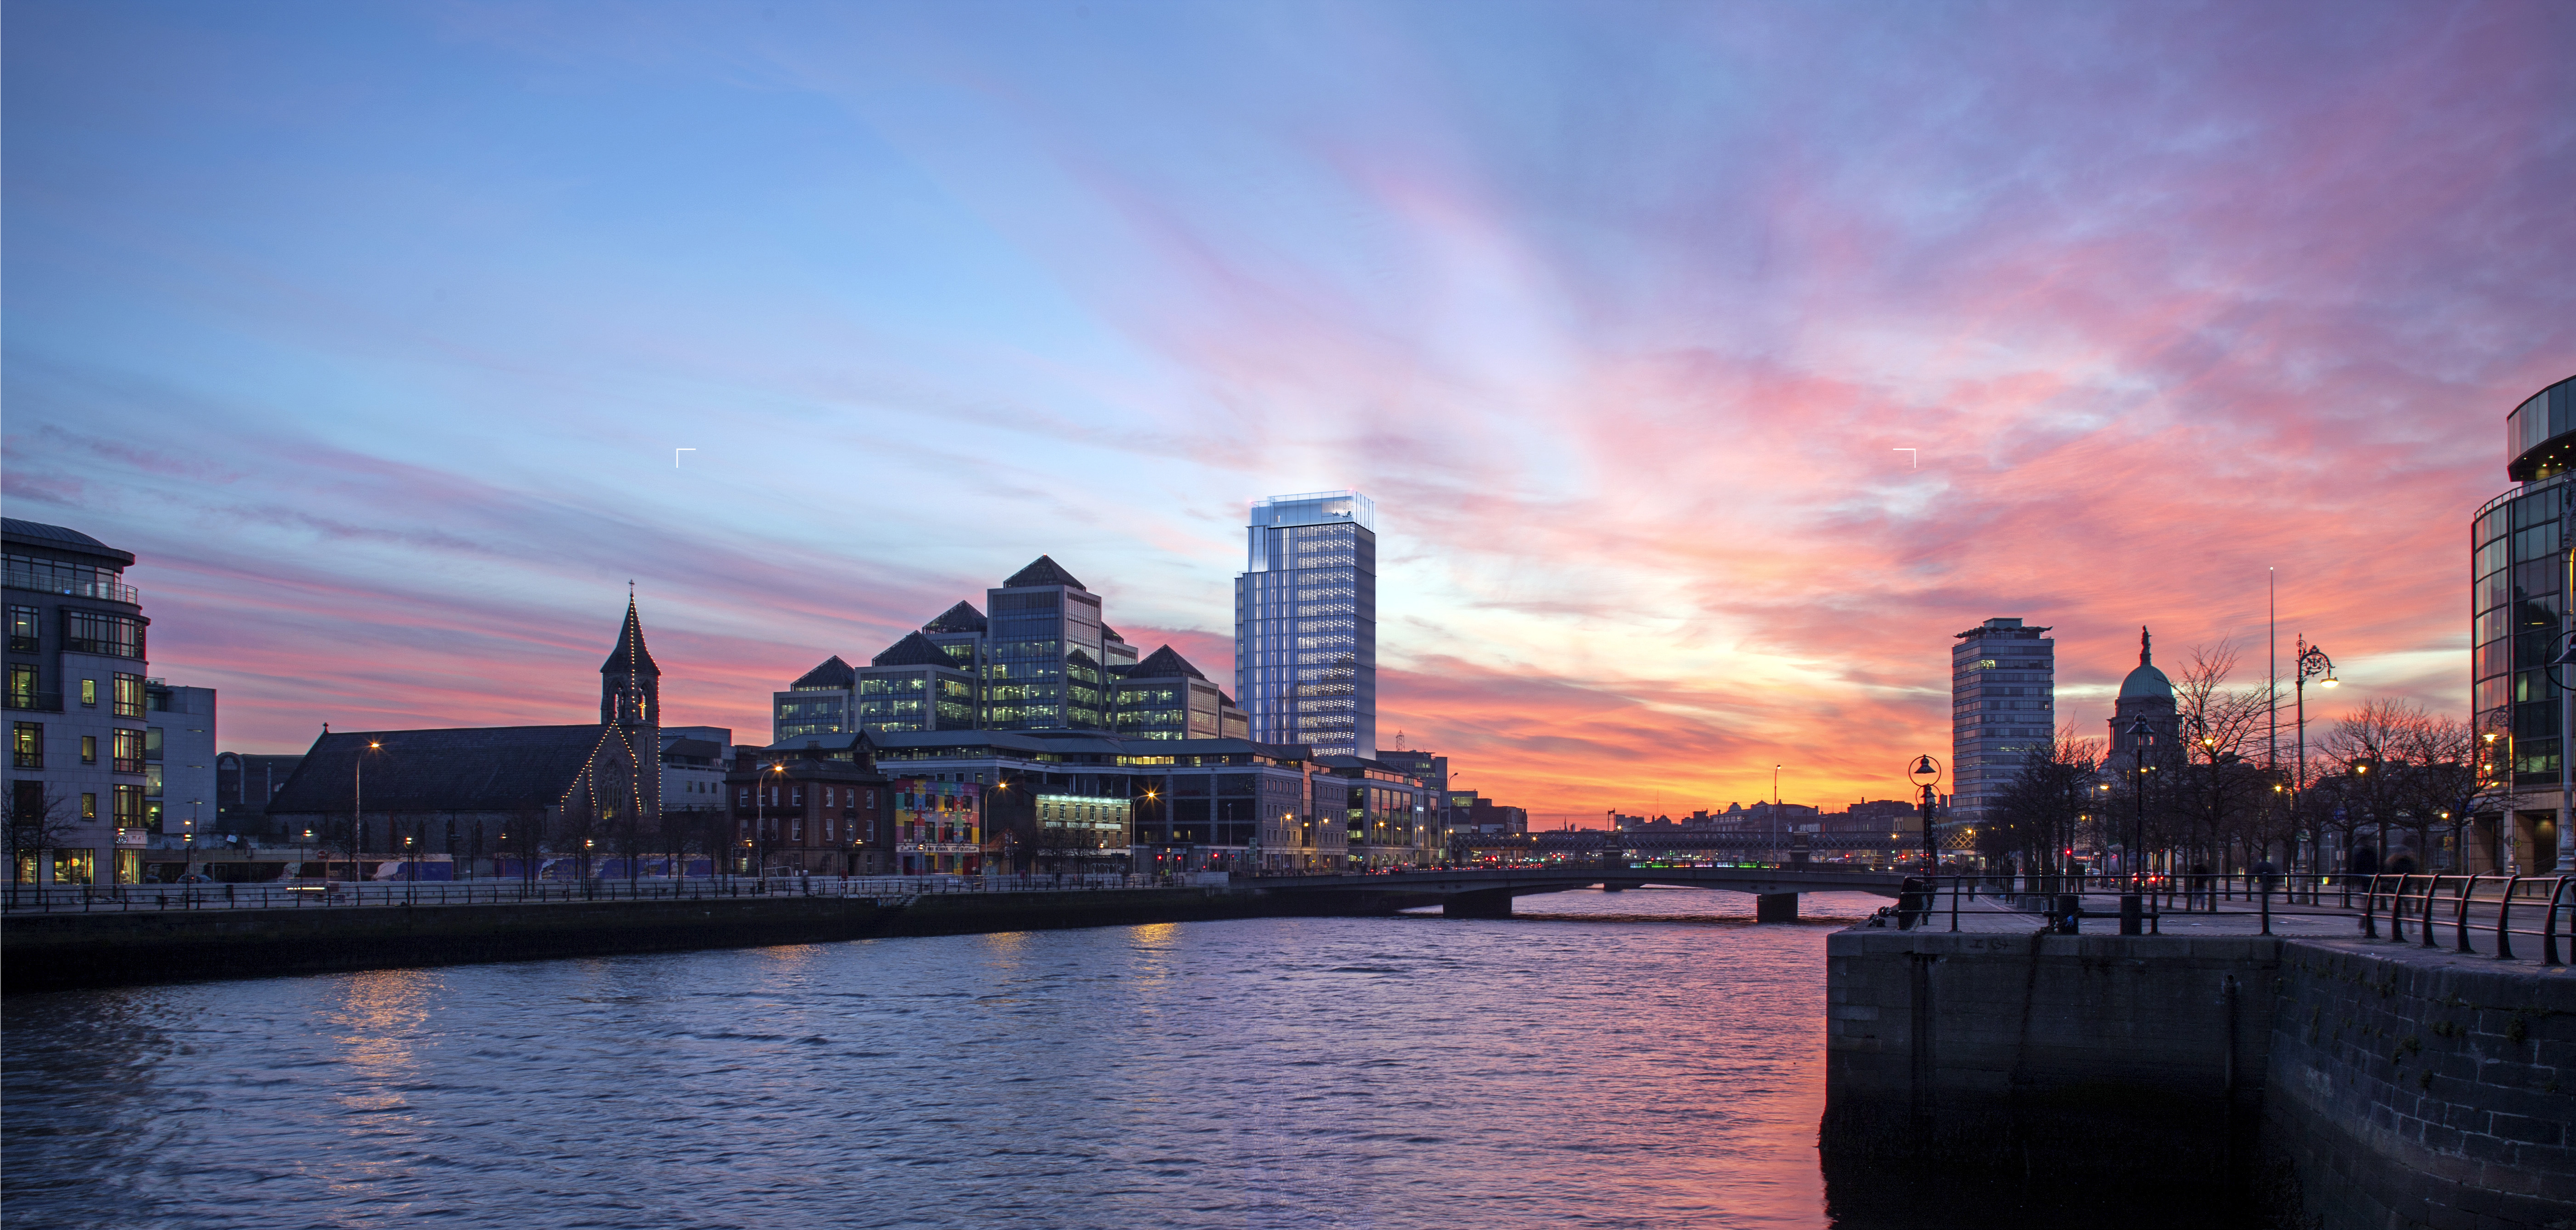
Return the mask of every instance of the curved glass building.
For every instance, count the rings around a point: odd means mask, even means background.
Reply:
[[[2465,854],[2468,869],[2486,871],[2512,863],[2528,874],[2562,867],[2564,842],[2557,828],[2561,759],[2567,735],[2560,727],[2560,696],[2545,667],[2567,626],[2568,545],[2561,528],[2576,511],[2576,376],[2536,392],[2507,415],[2507,475],[2520,485],[2483,505],[2471,521],[2473,717],[2495,774],[2510,773],[2511,789],[2505,804],[2479,817]]]

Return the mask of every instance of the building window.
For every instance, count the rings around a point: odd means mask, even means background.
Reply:
[[[81,819],[94,821],[98,818],[97,797],[95,793],[85,792],[80,795],[81,804],[80,813]]]
[[[142,786],[133,784],[116,784],[111,787],[113,808],[112,819],[115,826],[120,828],[141,827],[144,813],[144,798]]]
[[[97,737],[93,735],[82,735],[80,739],[81,763],[85,765],[93,765],[97,763]]]
[[[29,722],[16,722],[13,731],[13,766],[17,768],[43,769],[43,727],[41,723]]]
[[[10,652],[33,653],[40,651],[41,610],[37,607],[11,605],[7,609],[8,638],[7,647]]]
[[[115,773],[141,774],[144,770],[144,731],[121,727],[112,732],[112,756],[111,771]]]
[[[64,651],[136,659],[145,659],[145,623],[140,617],[103,612],[67,609],[64,613],[65,629]]]
[[[85,707],[95,707],[97,703],[97,694],[96,679],[86,679],[81,680],[80,697],[80,703]]]
[[[13,665],[8,668],[8,703],[11,708],[31,710],[38,708],[39,675],[36,667],[29,665]]]
[[[114,695],[113,715],[119,717],[141,718],[145,716],[145,677],[140,675],[118,672],[113,675]]]

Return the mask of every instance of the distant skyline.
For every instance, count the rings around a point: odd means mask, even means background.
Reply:
[[[1782,795],[1813,804],[1902,795],[1908,755],[1948,755],[1951,635],[1998,615],[2054,628],[2059,722],[2093,735],[2149,623],[2163,663],[2234,637],[2245,683],[2262,678],[2266,567],[2279,568],[2283,655],[2295,631],[2328,647],[2347,683],[2310,716],[2393,695],[2467,711],[2467,516],[2504,488],[2502,415],[2576,366],[2576,7],[2542,4],[1608,6],[1528,4],[973,5],[79,4],[12,3],[0,100],[0,383],[7,515],[73,527],[136,553],[156,675],[220,690],[226,750],[300,752],[320,729],[585,721],[633,578],[672,722],[766,733],[768,694],[832,653],[857,662],[1044,552],[1108,598],[1121,633],[1226,678],[1246,505],[1274,492],[1359,488],[1380,504],[1379,732],[1450,756],[1461,786],[1549,817],[1671,812]]]

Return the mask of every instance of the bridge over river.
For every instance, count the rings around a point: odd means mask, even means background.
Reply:
[[[1439,904],[1449,917],[1509,918],[1514,897],[1571,890],[1598,885],[1609,891],[1655,885],[1710,888],[1755,896],[1757,921],[1794,921],[1800,893],[1822,891],[1860,892],[1896,898],[1904,878],[1900,873],[1808,867],[1672,867],[1656,868],[1569,864],[1494,869],[1416,870],[1395,874],[1324,876],[1256,877],[1241,882],[1273,893],[1368,894],[1390,909]]]

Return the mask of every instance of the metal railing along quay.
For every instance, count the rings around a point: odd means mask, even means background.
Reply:
[[[2361,937],[2377,939],[2384,921],[2391,941],[2438,949],[2446,930],[2454,952],[2516,960],[2513,938],[2537,939],[2543,966],[2560,966],[2560,937],[2576,941],[2576,876],[2433,874],[2359,874],[2328,876],[2201,873],[2171,878],[2177,883],[2137,882],[2122,876],[1941,876],[1919,887],[1894,909],[1904,928],[1934,925],[1948,896],[1949,930],[1959,930],[1960,901],[1985,897],[2016,911],[2044,916],[2060,933],[2078,933],[2082,918],[2120,918],[2120,912],[2083,909],[2084,898],[2143,892],[2141,920],[2152,930],[2168,915],[2202,918],[2231,915],[2259,919],[2261,934],[2269,935],[2274,918],[2339,917],[2355,919]]]
[[[570,881],[499,879],[451,882],[276,881],[259,883],[141,884],[106,886],[22,886],[0,891],[0,912],[23,913],[289,908],[340,908],[561,903],[775,897],[910,899],[928,895],[1017,893],[1206,887],[1223,882],[1190,875],[1066,874],[984,876],[934,875],[863,877],[743,877]]]

